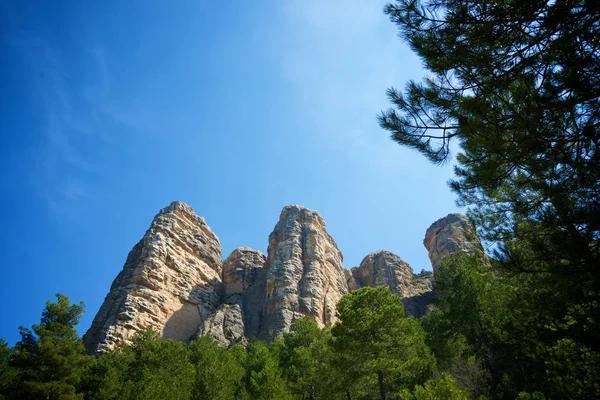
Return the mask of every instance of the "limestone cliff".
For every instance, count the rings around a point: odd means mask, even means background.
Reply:
[[[166,338],[186,340],[199,331],[204,320],[214,313],[219,305],[222,268],[221,249],[219,240],[201,217],[197,216],[189,206],[180,202],[173,202],[156,216],[142,239],[130,252],[124,267],[113,282],[111,288],[84,339],[86,347],[90,353],[100,353],[130,339],[135,332],[152,326]]]
[[[467,254],[479,254],[485,256],[480,240],[473,225],[465,215],[459,214],[450,214],[445,217],[440,219],[435,222],[427,229],[424,244],[427,250],[435,275],[440,264],[444,257],[457,251],[460,251]]]
[[[335,311],[337,303],[341,297],[349,291],[342,263],[342,254],[334,240],[327,232],[325,222],[317,212],[300,206],[285,206],[281,214],[280,218],[269,238],[268,254],[266,265],[267,270],[266,295],[263,319],[259,337],[263,339],[270,340],[290,329],[296,319],[306,315],[313,317],[319,326],[331,325],[336,319]]]
[[[368,255],[364,258],[359,266],[352,268],[352,275],[356,288],[369,287],[386,286],[394,293],[401,297],[405,306],[405,311],[407,315],[420,316],[424,314],[427,306],[434,299],[432,276],[426,273],[414,276],[412,267],[400,257],[392,252],[384,250],[379,250]]]
[[[206,334],[213,336],[220,344],[245,343],[250,336],[270,340],[291,329],[295,320],[309,315],[321,326],[334,324],[336,317],[336,306],[342,295],[366,286],[386,286],[403,299],[407,315],[422,316],[435,296],[432,272],[424,272],[414,275],[411,267],[396,254],[382,249],[367,255],[358,266],[350,270],[342,268],[342,254],[327,230],[324,220],[317,212],[301,206],[285,206],[269,239],[267,258],[259,251],[243,247],[235,249],[223,262],[219,240],[202,218],[196,215],[190,206],[180,202],[173,202],[156,216],[142,239],[130,252],[84,339],[88,352],[97,354],[129,340],[135,332],[152,327],[161,333],[162,337],[183,340]],[[484,254],[473,226],[464,215],[451,214],[434,223],[427,231],[424,243],[428,251],[435,272],[443,257],[455,251]]]
[[[407,297],[412,281],[413,271],[409,264],[397,255],[389,251],[379,250],[368,255],[364,258],[359,266],[352,269],[352,274],[358,287],[370,286],[368,287],[387,286],[394,293],[401,297]]]

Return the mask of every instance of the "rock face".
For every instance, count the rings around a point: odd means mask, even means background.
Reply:
[[[199,335],[212,335],[219,344],[245,343],[249,337],[271,340],[292,328],[295,320],[310,315],[321,326],[334,324],[336,317],[336,305],[343,295],[366,286],[385,286],[402,298],[407,315],[422,316],[435,296],[432,272],[425,272],[415,275],[408,264],[392,252],[380,250],[367,255],[358,266],[350,270],[342,268],[342,254],[334,240],[327,232],[325,222],[317,212],[300,206],[285,206],[269,239],[267,258],[259,251],[243,247],[235,249],[223,262],[219,240],[202,218],[196,215],[190,206],[180,202],[173,202],[156,216],[142,239],[130,252],[123,269],[118,275],[83,341],[89,353],[98,354],[130,340],[135,332],[153,327],[165,338],[187,340]],[[473,227],[464,215],[451,214],[435,222],[427,231],[425,242],[435,272],[443,257],[455,251],[484,254],[481,245]]]
[[[244,323],[241,306],[237,304],[232,305],[228,304],[222,304],[211,316],[204,321],[202,327],[198,331],[196,335],[211,335],[221,346],[228,346],[235,343],[245,343],[244,328]]]
[[[407,296],[402,299],[404,304],[406,314],[411,315],[418,318],[425,314],[429,305],[433,302],[437,295],[433,287],[433,273],[430,271],[422,271],[421,273],[413,276],[412,280],[407,292]]]
[[[473,225],[465,215],[459,214],[449,214],[449,215],[436,221],[428,229],[424,241],[424,245],[428,251],[428,254],[432,264],[435,275],[443,258],[448,255],[457,251],[463,252],[467,254],[480,254],[485,257],[480,240]]]
[[[243,332],[246,337],[258,336],[265,301],[266,291],[266,271],[265,267],[266,257],[259,251],[246,248],[236,248],[223,263],[223,289],[222,302],[226,304],[234,304],[239,306],[243,317],[244,328]]]
[[[325,223],[318,213],[300,206],[285,206],[279,220],[269,238],[267,266],[266,298],[263,319],[259,337],[266,340],[271,340],[284,332],[289,331],[296,319],[306,315],[313,317],[319,326],[331,325],[336,319],[335,311],[337,303],[342,296],[349,292],[347,280],[342,265],[342,255],[333,238],[327,233]]]
[[[352,269],[352,274],[358,287],[370,286],[368,287],[387,286],[394,293],[401,297],[407,297],[409,294],[409,289],[411,285],[413,276],[413,271],[409,264],[397,255],[389,251],[383,250],[379,250],[368,255],[364,258],[359,266]]]
[[[355,288],[385,286],[402,298],[405,308],[405,312],[408,317],[410,315],[418,317],[424,314],[428,305],[434,299],[432,274],[423,273],[419,275],[414,275],[411,266],[394,253],[384,250],[379,250],[368,255],[364,258],[359,266],[352,268],[352,274]]]
[[[203,219],[195,214],[190,206],[180,202],[173,202],[156,216],[142,239],[130,252],[124,267],[112,284],[111,289],[84,338],[84,343],[90,353],[100,353],[130,339],[135,332],[151,327],[162,333],[162,337],[185,341],[201,328],[203,321],[212,315],[219,305],[222,267],[220,242]]]

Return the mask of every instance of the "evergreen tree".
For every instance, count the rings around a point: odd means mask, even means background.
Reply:
[[[246,388],[245,393],[247,399],[266,400],[283,400],[291,398],[290,394],[285,381],[282,377],[277,358],[269,349],[266,343],[258,341],[251,341],[247,347],[247,353],[245,359],[245,375],[244,379]]]
[[[600,348],[600,256],[600,112],[600,8],[597,2],[577,0],[543,1],[401,0],[386,6],[385,11],[399,28],[400,35],[422,59],[430,73],[423,83],[409,82],[404,92],[389,88],[388,96],[395,107],[380,114],[379,121],[398,143],[417,150],[435,163],[445,163],[454,147],[459,149],[452,188],[458,195],[459,205],[468,206],[482,238],[495,246],[496,267],[519,274],[518,297],[525,306],[519,317],[522,331],[535,338],[536,357],[543,363],[545,379],[537,384],[550,386],[554,396],[562,398],[598,398],[598,380],[570,380],[552,383],[557,357],[579,370],[570,376],[587,376],[587,370],[597,371]]]
[[[405,318],[403,305],[400,298],[385,287],[372,288],[365,287],[342,297],[338,304],[337,310],[339,321],[333,328],[334,347],[339,353],[338,366],[346,375],[346,384],[350,386],[350,392],[357,391],[360,396],[378,397],[385,400],[389,391],[404,387],[410,387],[424,380],[435,369],[435,360],[430,350],[425,343],[425,334],[416,320]]]
[[[194,383],[195,373],[194,367],[189,360],[190,355],[185,343],[171,340],[162,340],[156,331],[149,329],[135,334],[131,344],[120,347],[101,356],[88,366],[84,374],[81,391],[90,399],[117,399],[132,400],[136,399],[155,400],[188,400],[191,396]]]
[[[107,352],[96,358],[85,367],[79,387],[78,391],[84,394],[84,398],[90,400],[113,400],[126,399],[125,389],[126,383],[130,375],[129,370],[134,361],[134,355],[128,346],[122,346]]]
[[[538,345],[537,339],[524,329],[522,323],[530,311],[526,304],[520,304],[518,296],[519,284],[514,278],[497,273],[485,262],[478,257],[457,253],[445,258],[439,267],[436,277],[436,288],[438,292],[438,299],[432,312],[422,318],[422,322],[428,334],[428,342],[436,355],[439,365],[442,370],[455,376],[464,388],[468,388],[475,397],[488,394],[489,384],[495,393],[506,392],[507,398],[513,398],[523,389],[538,389],[541,382],[538,375],[543,374],[543,362],[531,356],[534,348]]]
[[[196,379],[192,399],[223,400],[234,399],[239,390],[244,373],[243,367],[232,352],[218,345],[211,336],[201,336],[196,340],[192,341],[189,346],[190,350],[190,359],[196,370]]]
[[[460,145],[456,178],[451,185],[459,196],[459,204],[472,207],[471,214],[478,224],[483,238],[499,245],[498,258],[503,260],[506,268],[536,274],[538,285],[548,286],[543,303],[545,311],[554,319],[550,327],[595,350],[600,350],[600,268],[600,249],[597,244],[600,237],[600,57],[597,39],[600,35],[600,8],[596,2],[575,0],[547,1],[436,1],[404,0],[387,6],[386,12],[399,27],[401,36],[421,58],[431,74],[423,83],[409,82],[404,93],[390,88],[388,95],[395,107],[380,114],[380,123],[398,143],[414,148],[437,164],[448,160],[452,141]],[[577,322],[564,328],[560,322],[572,319]]]
[[[14,368],[9,364],[11,357],[12,353],[12,349],[8,346],[7,342],[0,338],[0,400],[3,400],[7,398],[5,395],[14,391],[14,389],[18,381],[18,370]]]
[[[307,316],[296,320],[292,332],[283,334],[283,339],[276,339],[271,346],[278,355],[280,365],[291,392],[298,398],[310,400],[321,399],[331,399],[336,376],[332,366],[332,361],[334,357],[333,350],[331,346],[331,333],[328,328],[320,329],[312,318]]]
[[[75,392],[75,387],[79,380],[82,367],[90,358],[86,356],[82,341],[75,329],[83,313],[84,304],[71,304],[68,296],[57,294],[57,303],[48,301],[42,315],[40,324],[33,325],[31,329],[20,327],[21,339],[15,346],[10,361],[11,366],[17,369],[19,374],[19,381],[15,389],[9,397],[24,399],[73,399],[78,398]]]
[[[469,394],[469,392],[459,387],[458,383],[451,375],[444,374],[438,379],[432,379],[427,381],[422,385],[416,385],[412,392],[407,389],[401,390],[400,397],[401,400],[439,400],[443,399],[462,400],[469,400],[473,398]]]

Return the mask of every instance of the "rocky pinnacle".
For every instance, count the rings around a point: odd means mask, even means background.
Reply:
[[[129,254],[123,268],[114,281],[88,332],[84,336],[84,344],[90,354],[99,354],[129,341],[136,332],[152,327],[164,338],[186,341],[201,335],[212,335],[219,344],[245,343],[250,336],[270,341],[290,330],[298,318],[310,316],[322,327],[336,323],[336,304],[343,295],[366,286],[386,286],[403,299],[407,314],[419,316],[426,312],[427,306],[435,296],[431,273],[414,274],[409,264],[390,251],[378,250],[366,256],[358,267],[344,270],[342,253],[327,230],[324,220],[316,211],[300,206],[285,206],[269,238],[267,257],[257,250],[241,247],[236,249],[222,262],[220,241],[204,221],[186,204],[176,201],[159,212],[140,242],[135,245]],[[483,252],[472,225],[464,215],[451,214],[436,222],[427,230],[425,244],[435,272],[443,256],[458,250],[468,253]]]

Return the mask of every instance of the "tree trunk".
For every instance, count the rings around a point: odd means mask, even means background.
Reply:
[[[351,400],[351,396],[349,388],[348,390],[347,388],[346,393],[347,400]]]
[[[386,394],[384,384],[383,373],[384,372],[380,370],[376,373],[378,374],[378,379],[380,395],[380,400],[386,400]]]

